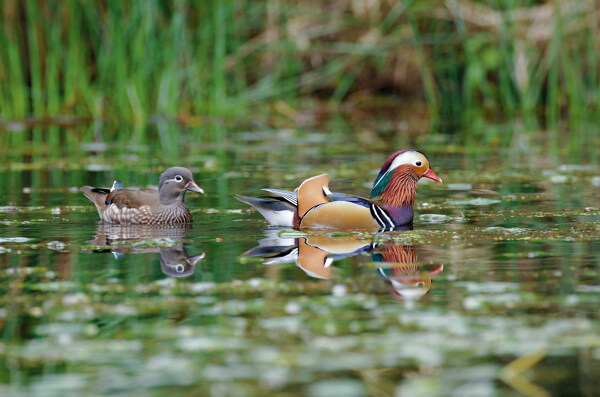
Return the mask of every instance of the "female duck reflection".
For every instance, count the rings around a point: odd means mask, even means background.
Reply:
[[[280,238],[276,229],[266,229],[267,237],[258,241],[258,246],[242,254],[243,257],[256,257],[263,258],[263,265],[274,265],[294,262],[311,277],[326,279],[331,277],[331,265],[335,260],[370,252],[378,274],[391,293],[406,300],[416,300],[428,293],[431,288],[431,278],[443,271],[443,265],[438,266],[431,270],[427,271],[417,263],[417,255],[414,246],[390,243],[380,244],[373,244],[369,241],[355,236],[335,237],[329,237],[325,235],[315,235],[297,238]]]
[[[95,238],[87,243],[97,248],[86,252],[112,252],[116,259],[120,259],[126,254],[159,253],[162,273],[172,277],[188,277],[194,273],[196,264],[205,257],[204,253],[193,256],[189,256],[182,241],[186,239],[186,234],[191,228],[190,224],[167,225],[135,225],[99,224],[97,228]]]

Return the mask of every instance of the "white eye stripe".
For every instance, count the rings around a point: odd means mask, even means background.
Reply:
[[[417,152],[411,151],[410,152],[406,152],[399,155],[393,160],[388,171],[390,171],[396,168],[401,165],[410,164],[416,164],[417,160],[422,162],[423,158],[423,155]]]

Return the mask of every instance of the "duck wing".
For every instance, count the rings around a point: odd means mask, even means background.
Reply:
[[[152,207],[157,207],[159,202],[158,190],[140,190],[120,189],[118,190],[114,190],[105,197],[105,204],[108,205],[114,204],[119,208],[139,208],[146,205]]]
[[[291,204],[296,208],[298,204],[298,196],[297,192],[277,189],[266,188],[261,190],[269,192],[274,196],[267,196],[273,199],[278,200],[283,200]]]

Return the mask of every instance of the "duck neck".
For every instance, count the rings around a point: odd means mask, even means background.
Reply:
[[[380,193],[381,199],[385,204],[394,207],[410,206],[414,203],[416,192],[416,186],[418,178],[413,172],[394,172],[389,177],[382,192]]]
[[[398,171],[391,173],[383,190],[380,195],[383,206],[392,218],[396,225],[405,225],[412,224],[413,218],[413,206],[416,194],[416,186],[418,178],[413,172],[398,172]]]
[[[179,204],[184,205],[185,190],[178,192],[159,190],[159,203],[163,206],[170,206]]]

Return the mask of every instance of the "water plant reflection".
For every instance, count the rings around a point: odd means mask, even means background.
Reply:
[[[427,294],[431,288],[431,278],[443,271],[443,264],[427,272],[418,261],[415,247],[411,245],[388,243],[374,243],[368,238],[356,236],[346,236],[336,237],[318,234],[293,238],[280,238],[277,229],[265,229],[266,237],[258,241],[258,246],[246,252],[241,256],[261,258],[264,265],[276,265],[290,263],[294,263],[310,276],[315,278],[328,279],[332,278],[332,265],[334,261],[363,254],[371,254],[377,273],[391,293],[403,299],[410,300],[416,300]]]
[[[180,225],[131,225],[99,224],[97,228],[95,238],[87,243],[94,247],[86,252],[112,252],[116,259],[122,258],[125,254],[158,253],[160,257],[161,270],[165,274],[172,277],[187,277],[193,274],[197,262],[206,257],[204,253],[192,256],[188,255],[184,243],[187,232],[191,229],[191,225],[184,224]]]

